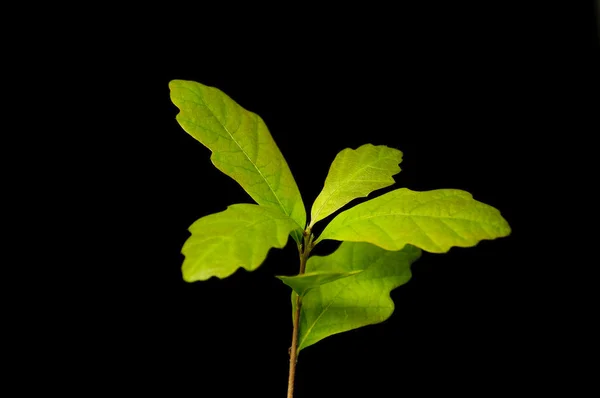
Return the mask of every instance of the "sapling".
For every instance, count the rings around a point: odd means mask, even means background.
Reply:
[[[419,192],[404,188],[397,189],[338,213],[316,238],[312,231],[314,225],[337,211],[355,199],[368,196],[371,192],[394,184],[393,176],[399,172],[403,154],[397,149],[381,145],[366,144],[354,149],[347,148],[338,153],[331,165],[322,190],[312,205],[308,224],[304,203],[287,163],[262,119],[257,115],[243,108],[219,89],[191,81],[174,80],[169,83],[171,100],[179,109],[176,119],[184,130],[211,150],[211,162],[221,171],[238,182],[257,204],[232,204],[224,211],[199,218],[189,228],[191,235],[183,245],[182,275],[186,282],[204,281],[212,277],[226,278],[240,268],[252,271],[261,265],[271,248],[284,248],[290,235],[297,245],[299,256],[299,273],[294,276],[276,276],[291,289],[293,324],[287,398],[293,397],[295,371],[299,352],[331,335],[382,322],[391,316],[395,305],[390,297],[391,290],[407,282],[411,276],[410,265],[420,257],[422,250],[433,253],[445,253],[452,247],[472,247],[482,240],[509,236],[510,226],[497,209],[474,199],[468,192],[456,189],[442,189]],[[342,242],[336,251],[326,256],[309,256],[314,246],[327,239]]]

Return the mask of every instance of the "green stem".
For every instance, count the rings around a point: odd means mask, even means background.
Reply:
[[[298,343],[299,325],[302,302],[301,296],[297,295],[293,323],[293,330],[292,341],[290,349],[290,362],[287,398],[293,398],[295,376],[296,366],[298,358]],[[299,275],[304,274],[307,260],[313,245],[313,236],[309,227],[304,233],[304,245],[299,245],[300,267]]]

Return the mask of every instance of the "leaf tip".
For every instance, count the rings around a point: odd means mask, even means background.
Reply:
[[[170,81],[169,80],[168,86],[171,91],[181,86],[185,81],[180,79],[174,79]]]
[[[501,217],[501,221],[500,230],[501,236],[499,237],[507,237],[511,235],[512,233],[512,229],[510,225],[506,219],[504,217],[500,216]]]

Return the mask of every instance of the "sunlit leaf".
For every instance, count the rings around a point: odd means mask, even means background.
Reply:
[[[217,88],[207,86],[193,81],[174,80],[169,83],[172,102],[181,110],[175,117],[184,130],[212,151],[211,161],[218,169],[238,182],[249,195],[260,205],[278,209],[297,223],[297,229],[304,229],[306,222],[306,213],[300,193],[287,163],[262,119],[257,115],[244,109],[228,96]],[[296,232],[295,239],[300,236]]]
[[[365,326],[382,322],[391,316],[394,310],[394,303],[390,297],[390,291],[408,281],[411,276],[410,265],[420,257],[421,251],[416,247],[409,245],[398,251],[388,251],[367,243],[343,242],[335,252],[327,256],[314,256],[308,259],[306,272],[350,272],[361,271],[360,273],[316,287],[306,292],[302,299],[299,335],[299,349],[305,348],[331,335]],[[295,311],[295,291],[292,295],[292,302]]]
[[[355,150],[348,148],[341,151],[335,158],[329,170],[323,189],[312,205],[310,226],[330,215],[354,199],[367,196],[372,191],[395,184],[392,176],[400,172],[399,164],[402,160],[402,151],[382,145],[376,146],[369,144],[365,144]]]
[[[422,192],[402,188],[390,192],[360,204],[337,215],[326,227],[316,242],[326,239],[359,242],[369,242],[388,250],[398,250],[403,248],[405,244],[411,244],[429,252],[438,253],[446,252],[453,246],[470,247],[485,239],[493,239],[509,235],[511,231],[510,226],[497,209],[474,199],[470,193],[454,189],[444,189]]]
[[[287,242],[289,233],[297,226],[295,222],[278,210],[252,204],[235,204],[228,207],[225,211],[200,218],[189,227],[191,234],[182,248],[182,252],[185,257],[182,267],[183,277],[188,282],[206,280],[213,276],[224,278],[232,274],[241,267],[249,271],[256,269],[265,260],[269,250],[274,247],[283,248]]]

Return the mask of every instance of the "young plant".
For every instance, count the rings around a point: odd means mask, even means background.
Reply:
[[[410,265],[420,257],[422,250],[433,253],[445,253],[453,246],[472,247],[482,240],[508,236],[512,230],[498,210],[476,200],[467,192],[455,189],[443,189],[421,192],[400,188],[359,204],[338,214],[316,239],[311,231],[314,225],[355,199],[395,183],[392,176],[400,172],[401,151],[386,146],[366,144],[356,149],[343,149],[334,159],[321,192],[312,205],[310,221],[307,225],[305,208],[297,185],[285,160],[261,118],[243,108],[220,90],[191,81],[174,80],[169,83],[172,102],[180,109],[176,119],[184,130],[212,151],[211,161],[218,169],[238,182],[257,204],[232,204],[225,211],[200,218],[189,227],[191,235],[181,248],[185,259],[182,266],[183,279],[188,282],[203,281],[212,277],[225,278],[241,267],[251,272],[260,266],[271,248],[284,248],[290,235],[297,244],[300,262],[298,275],[277,277],[292,289],[293,332],[290,353],[288,398],[293,396],[295,370],[299,352],[329,336],[386,320],[393,312],[394,304],[390,297],[391,290],[407,282],[411,276]],[[338,249],[330,255],[310,257],[311,251],[318,243],[327,239],[342,241]]]

